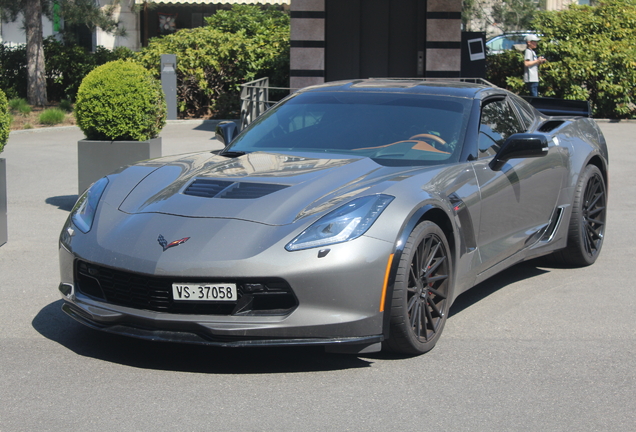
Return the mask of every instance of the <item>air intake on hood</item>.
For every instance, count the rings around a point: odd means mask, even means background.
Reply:
[[[199,178],[189,185],[183,194],[201,197],[212,198],[245,199],[256,199],[285,188],[290,187],[286,185],[263,183],[239,182],[234,182],[210,179],[203,179]]]

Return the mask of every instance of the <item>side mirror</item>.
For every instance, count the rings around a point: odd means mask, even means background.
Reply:
[[[231,143],[234,138],[238,135],[238,129],[236,124],[232,121],[221,121],[217,126],[215,132],[215,138],[219,141],[225,146]]]
[[[518,133],[510,136],[503,144],[489,165],[492,170],[499,171],[508,160],[516,158],[534,158],[546,156],[548,153],[548,138],[544,135],[538,134]]]

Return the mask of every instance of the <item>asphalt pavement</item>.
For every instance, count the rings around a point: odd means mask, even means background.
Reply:
[[[77,196],[77,141],[84,136],[76,127],[12,132],[2,157],[7,160],[9,239],[0,252],[0,432],[17,431],[390,431],[395,430],[440,431],[630,431],[636,428],[636,292],[633,282],[636,274],[636,183],[634,179],[636,122],[599,122],[609,143],[610,165],[608,228],[602,253],[595,265],[576,270],[546,267],[535,261],[518,265],[470,290],[455,302],[438,347],[424,356],[406,358],[382,354],[358,357],[328,354],[317,348],[251,349],[223,349],[133,340],[97,332],[80,325],[61,312],[57,243],[59,232]],[[213,138],[214,122],[170,122],[161,134],[164,155],[220,148]]]

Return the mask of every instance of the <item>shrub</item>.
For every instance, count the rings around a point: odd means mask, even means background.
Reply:
[[[42,112],[39,116],[39,123],[47,125],[53,125],[61,123],[64,121],[66,114],[64,111],[58,108],[50,108]]]
[[[23,97],[27,97],[27,77],[26,46],[22,45],[11,47],[3,43],[0,46],[0,81],[0,87],[9,99]]]
[[[72,112],[73,111],[73,107],[71,102],[70,101],[66,99],[62,99],[59,104],[58,107],[62,110],[68,113]]]
[[[165,123],[167,110],[164,95],[158,80],[154,79],[150,72],[140,65],[129,61],[117,60],[103,65],[90,72],[83,80],[78,91],[75,112],[77,123],[89,140],[137,140],[142,141],[157,137]]]
[[[14,98],[9,100],[8,104],[9,108],[13,113],[18,114],[27,115],[31,113],[31,107],[28,103],[26,99],[22,98]]]
[[[289,15],[273,9],[263,10],[253,5],[236,5],[229,11],[219,11],[207,20],[208,25],[204,27],[179,30],[175,34],[151,40],[148,46],[139,52],[135,58],[158,77],[160,73],[160,56],[164,53],[172,53],[177,55],[177,88],[178,110],[182,116],[229,118],[239,117],[239,93],[241,84],[262,77],[270,77],[271,86],[287,87],[289,67]]]
[[[8,102],[5,93],[0,89],[0,152],[1,154],[7,142],[9,135],[9,131],[11,118],[8,109]]]

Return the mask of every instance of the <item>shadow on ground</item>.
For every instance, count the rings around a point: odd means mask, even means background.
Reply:
[[[57,196],[48,198],[44,201],[50,205],[57,206],[61,210],[69,212],[71,211],[76,201],[77,201],[78,195],[66,195],[62,196]]]
[[[129,366],[149,369],[216,374],[249,374],[324,371],[369,367],[371,362],[354,356],[325,353],[322,347],[244,348],[221,348],[174,343],[154,342],[113,335],[88,328],[76,322],[61,311],[63,301],[59,300],[44,307],[32,321],[32,325],[40,334],[80,355]]]
[[[367,367],[371,366],[374,360],[402,360],[413,357],[384,352],[357,356],[325,353],[322,347],[233,348],[222,348],[194,345],[147,341],[105,333],[88,328],[76,322],[61,311],[63,301],[59,300],[44,307],[32,321],[33,327],[45,337],[80,355],[129,366],[150,369],[217,374],[247,374],[325,371]],[[501,289],[516,282],[543,274],[549,271],[539,268],[540,261],[530,261],[515,266],[491,278],[458,297],[450,310],[449,319]]]
[[[454,315],[458,315],[464,310],[477,303],[485,299],[496,292],[517,282],[547,273],[550,270],[538,267],[553,267],[545,261],[541,259],[536,259],[530,261],[518,264],[494,276],[470,289],[458,297],[450,308],[448,319],[452,319]],[[383,351],[383,352],[366,355],[363,358],[382,360],[397,360],[409,358],[408,356]],[[441,337],[443,340],[444,336],[442,333]]]
[[[545,267],[545,262],[540,259],[537,259],[515,265],[477,285],[459,296],[453,304],[449,312],[449,319],[452,319],[453,315],[457,314],[476,303],[483,300],[492,294],[505,287],[516,282],[538,276],[549,272],[550,271],[538,266]]]

